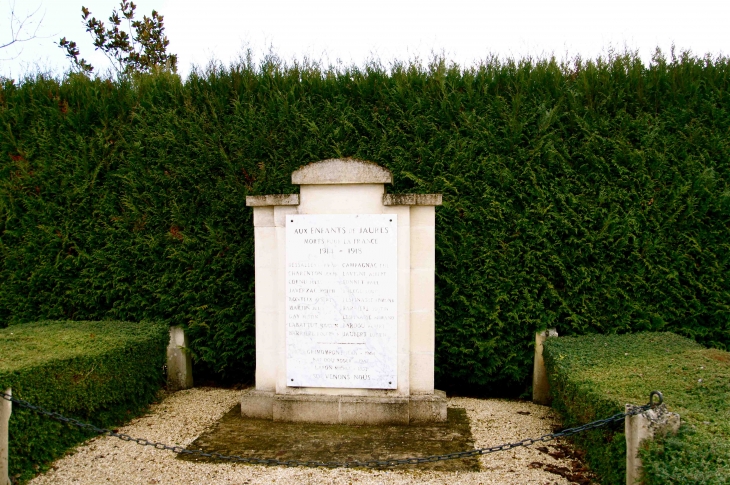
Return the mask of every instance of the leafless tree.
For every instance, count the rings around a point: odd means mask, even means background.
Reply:
[[[15,45],[24,43],[39,37],[38,33],[46,12],[40,13],[41,7],[40,5],[33,11],[24,15],[19,15],[17,11],[15,1],[13,0],[10,6],[10,35],[9,39],[6,37],[0,40],[0,49],[5,49]],[[14,56],[0,60],[11,60],[17,58],[22,53],[22,49]]]

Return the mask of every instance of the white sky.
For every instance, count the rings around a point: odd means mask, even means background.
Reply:
[[[679,50],[689,49],[696,54],[730,54],[730,0],[515,0],[511,1],[415,0],[137,0],[137,16],[150,15],[153,8],[164,15],[166,31],[170,41],[169,52],[179,54],[179,73],[186,75],[194,64],[203,66],[214,58],[225,63],[235,60],[248,46],[259,60],[272,46],[274,52],[286,60],[308,58],[362,65],[367,59],[377,57],[387,65],[391,60],[428,59],[435,50],[464,67],[494,54],[502,58],[553,55],[561,59],[579,54],[584,58],[593,58],[610,50],[637,50],[646,62],[658,46],[667,53],[673,42]],[[41,70],[61,74],[70,64],[56,45],[62,35],[79,43],[81,54],[101,72],[108,67],[102,54],[94,52],[90,37],[82,25],[80,9],[83,4],[98,18],[106,20],[119,0],[16,0],[16,12],[21,18],[40,6],[36,19],[45,13],[38,35],[45,37],[0,50],[0,75],[18,78],[24,73]],[[0,0],[0,45],[9,40],[11,0]]]

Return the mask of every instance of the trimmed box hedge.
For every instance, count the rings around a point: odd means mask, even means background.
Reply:
[[[163,369],[170,332],[166,325],[147,322],[136,323],[113,321],[93,322],[45,321],[12,326],[0,330],[0,389],[12,388],[13,396],[44,408],[104,427],[112,426],[136,415],[154,399],[163,382]],[[9,437],[9,464],[11,477],[23,482],[46,468],[49,462],[61,456],[70,447],[92,436],[88,433],[37,414],[14,404],[10,420]]]
[[[625,403],[646,404],[651,390],[660,390],[670,411],[680,413],[682,424],[678,434],[654,440],[640,452],[644,465],[644,485],[673,484],[730,484],[730,353],[716,349],[708,349],[686,338],[670,333],[648,333],[613,335],[594,335],[548,339],[543,347],[554,406],[562,415],[566,426],[582,424],[623,411]],[[622,424],[616,428],[596,430],[575,436],[576,443],[586,450],[586,457],[604,485],[625,483],[626,450],[624,429]]]

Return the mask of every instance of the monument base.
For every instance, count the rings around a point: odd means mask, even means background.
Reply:
[[[265,419],[277,421],[361,425],[384,424],[397,424],[404,425],[424,423],[443,422],[447,421],[446,394],[436,389],[433,394],[415,395],[407,397],[385,396],[308,395],[284,395],[266,391],[248,390],[243,393],[241,400],[241,413],[243,417]]]

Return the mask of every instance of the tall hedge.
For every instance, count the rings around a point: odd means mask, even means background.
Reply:
[[[671,331],[724,350],[730,346],[730,60],[682,56],[667,59],[658,54],[649,66],[631,54],[592,61],[491,61],[466,70],[437,59],[425,68],[412,64],[325,69],[312,65],[286,65],[275,58],[194,72],[187,80],[165,73],[114,81],[71,76],[60,80],[39,76],[14,83],[6,79],[0,91],[0,323],[50,319],[161,320],[189,327],[196,362],[223,377],[241,379],[253,375],[254,309],[252,212],[245,205],[245,195],[297,192],[289,173],[308,162],[347,156],[373,161],[394,171],[389,193],[443,193],[444,205],[437,210],[436,357],[438,386],[475,385],[483,390],[524,383],[529,374],[534,330],[555,326],[561,334],[612,333],[653,330]]]

